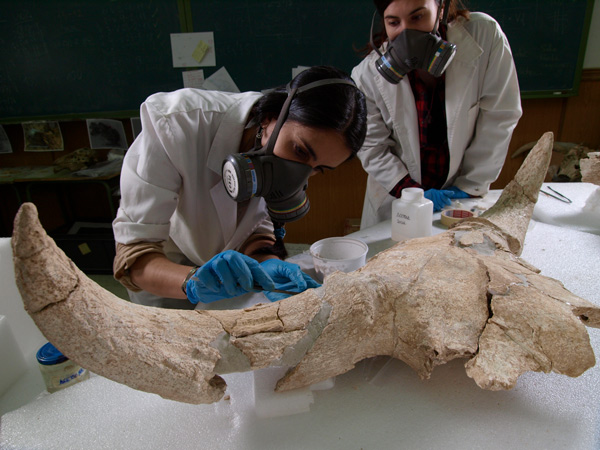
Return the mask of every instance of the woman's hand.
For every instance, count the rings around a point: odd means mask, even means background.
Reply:
[[[434,211],[439,211],[445,207],[451,205],[451,199],[452,191],[448,190],[429,189],[424,192],[424,197],[432,201],[434,207]]]
[[[308,275],[302,271],[298,265],[277,259],[268,259],[260,264],[265,271],[275,283],[275,288],[299,293],[309,288],[315,288],[321,286]],[[265,289],[264,294],[273,302],[289,297],[291,295],[280,293],[270,292]]]
[[[241,253],[232,250],[228,250],[218,254],[198,269],[186,284],[186,293],[189,301],[195,304],[199,302],[208,303],[227,298],[235,297],[254,290],[253,286],[255,281],[265,289],[274,288],[275,284],[265,269],[254,259]]]
[[[424,192],[424,197],[432,201],[434,205],[434,211],[438,211],[442,210],[445,206],[449,206],[452,199],[462,199],[469,198],[471,196],[453,185],[452,187],[446,189],[440,190],[434,189],[430,189]]]

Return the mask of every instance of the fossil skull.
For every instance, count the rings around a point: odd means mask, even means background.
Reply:
[[[552,150],[552,133],[544,134],[495,205],[479,218],[468,219],[439,235],[402,242],[372,258],[363,268],[348,274],[338,272],[327,277],[323,285],[276,303],[262,304],[242,310],[214,311],[179,311],[140,306],[118,298],[86,277],[43,231],[33,204],[24,204],[17,216],[12,240],[17,283],[26,309],[44,335],[68,357],[96,373],[139,390],[156,393],[166,398],[189,403],[209,403],[221,399],[227,386],[219,374],[279,366],[290,367],[275,389],[286,390],[313,384],[352,369],[359,360],[385,354],[404,361],[423,378],[429,377],[434,367],[456,358],[466,359],[466,372],[481,388],[497,390],[513,388],[519,375],[527,371],[556,372],[576,377],[596,363],[585,325],[600,327],[600,308],[566,290],[560,282],[540,275],[539,271],[518,257]]]

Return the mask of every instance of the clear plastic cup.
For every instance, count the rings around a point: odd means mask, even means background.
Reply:
[[[345,237],[333,237],[320,240],[311,245],[310,250],[316,273],[322,280],[328,275],[336,271],[346,272],[347,273],[358,269],[366,264],[366,257],[368,250],[368,245],[357,239]]]

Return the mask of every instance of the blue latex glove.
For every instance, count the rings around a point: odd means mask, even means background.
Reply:
[[[302,292],[307,289],[321,286],[307,274],[301,271],[300,267],[296,264],[291,263],[277,259],[268,259],[259,264],[268,274],[275,283],[275,288],[296,292]],[[287,294],[264,291],[265,296],[272,302],[286,298],[291,296]]]
[[[274,282],[262,266],[254,259],[233,250],[228,250],[218,254],[198,269],[186,284],[187,297],[191,303],[195,304],[199,302],[208,303],[227,298],[235,297],[254,290],[253,286],[255,281],[265,288],[274,288]]]
[[[445,207],[451,204],[451,199],[455,192],[451,190],[445,190],[429,189],[424,192],[424,197],[432,201],[434,206],[434,211],[439,211]]]
[[[453,191],[453,195],[449,197],[455,199],[461,199],[470,198],[470,195],[465,192],[454,186],[451,187],[446,190]]]

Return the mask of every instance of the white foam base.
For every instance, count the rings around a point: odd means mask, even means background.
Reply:
[[[420,380],[413,370],[400,361],[379,357],[360,362],[352,371],[336,377],[334,386],[327,390],[310,392],[312,398],[303,394],[286,407],[276,404],[279,395],[267,390],[267,379],[258,380],[253,373],[223,375],[228,385],[226,398],[212,405],[189,405],[160,398],[156,395],[140,392],[98,376],[53,394],[48,394],[0,417],[0,446],[3,450],[84,448],[89,449],[244,449],[376,449],[403,448],[503,450],[507,448],[591,450],[600,448],[600,364],[594,366],[577,379],[555,374],[528,373],[521,376],[514,390],[494,392],[481,390],[465,373],[464,362],[456,360],[435,369],[430,380]],[[600,236],[532,221],[521,257],[540,269],[544,275],[558,279],[574,293],[600,306]],[[389,241],[389,228],[384,225],[364,232],[377,242]],[[591,345],[600,355],[600,329],[588,328]]]
[[[20,294],[16,285],[12,257],[11,238],[0,238],[0,314],[7,317],[11,329],[19,347],[25,358],[35,353],[46,340],[28,314],[24,309]]]
[[[271,368],[263,369],[253,372],[254,388],[254,403],[255,411],[258,417],[265,418],[280,417],[309,412],[314,399],[310,387],[278,393],[274,391],[277,381],[285,374],[288,368],[283,368]]]
[[[12,332],[6,316],[0,316],[0,395],[1,397],[16,380],[26,371],[27,367],[22,353]]]

